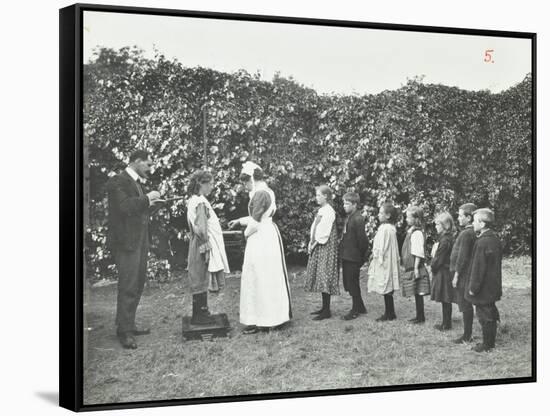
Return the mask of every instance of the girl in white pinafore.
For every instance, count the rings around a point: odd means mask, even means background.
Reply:
[[[197,325],[206,325],[214,323],[214,319],[208,311],[208,295],[207,290],[217,291],[224,287],[224,274],[229,271],[221,227],[217,216],[206,196],[210,194],[213,188],[213,177],[210,172],[199,170],[192,175],[188,189],[190,197],[187,203],[187,217],[190,235],[188,258],[188,276],[190,284],[190,289],[193,296],[193,310],[191,322]]]
[[[246,239],[246,245],[241,280],[240,307],[240,322],[246,326],[244,332],[248,334],[258,332],[258,327],[263,328],[276,327],[290,320],[292,316],[291,309],[290,291],[284,255],[283,246],[279,231],[272,218],[276,210],[275,195],[263,180],[263,172],[259,166],[251,162],[246,162],[243,166],[241,177],[250,192],[249,216],[230,222],[231,227],[239,224],[246,227],[244,234]]]
[[[206,226],[206,233],[208,237],[209,252],[208,269],[208,291],[217,292],[225,286],[225,274],[230,272],[227,259],[221,226],[217,216],[209,201],[202,195],[193,195],[188,202],[188,219],[191,224],[200,224],[204,222]],[[204,207],[203,211],[199,209],[202,203]]]

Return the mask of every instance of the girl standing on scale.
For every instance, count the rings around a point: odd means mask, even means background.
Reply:
[[[187,205],[187,217],[190,233],[190,238],[188,258],[188,275],[193,296],[192,309],[192,323],[198,325],[207,325],[215,322],[208,309],[207,294],[209,289],[216,291],[224,287],[225,273],[229,273],[229,269],[225,249],[221,227],[217,216],[210,203],[206,198],[211,192],[213,188],[213,177],[211,173],[200,169],[192,175],[188,188],[189,198]]]

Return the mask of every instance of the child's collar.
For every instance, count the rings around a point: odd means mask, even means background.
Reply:
[[[484,228],[478,232],[479,236],[480,236],[491,230],[490,228]]]

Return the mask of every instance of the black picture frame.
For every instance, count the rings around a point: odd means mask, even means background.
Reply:
[[[238,14],[85,4],[76,4],[60,10],[59,26],[60,36],[60,92],[60,145],[59,149],[60,161],[60,218],[59,292],[60,296],[59,402],[62,407],[76,411],[85,411],[241,401],[396,391],[519,383],[537,382],[537,355],[536,226],[536,79],[536,33],[408,25],[381,23]],[[83,100],[82,79],[83,57],[83,15],[84,11],[90,11],[204,18],[277,23],[293,23],[307,25],[396,30],[401,31],[521,38],[531,40],[532,64],[532,195],[532,300],[531,304],[532,324],[532,376],[506,379],[418,384],[298,392],[182,399],[87,405],[83,403],[83,188],[83,133],[82,122]]]

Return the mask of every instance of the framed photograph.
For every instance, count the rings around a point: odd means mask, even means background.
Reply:
[[[536,232],[535,200],[536,34],[530,33],[95,5],[74,5],[60,10],[60,405],[76,411],[453,387],[536,381]]]

